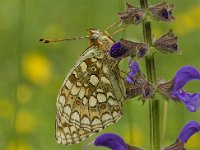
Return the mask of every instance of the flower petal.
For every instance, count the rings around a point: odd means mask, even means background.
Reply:
[[[131,66],[132,60],[132,58],[130,58],[129,63],[130,72],[128,74],[126,78],[126,81],[129,83],[133,83],[134,82],[134,78],[137,72],[141,71],[140,70],[138,62],[136,60]]]
[[[175,92],[182,88],[186,83],[192,80],[200,80],[200,72],[195,68],[191,66],[185,66],[181,68],[177,71],[177,72],[173,80],[173,84],[174,84],[172,91]]]
[[[180,90],[177,94],[177,96],[186,106],[188,110],[192,112],[196,112],[198,109],[200,105],[200,94],[196,93],[193,94],[185,92],[186,91]]]
[[[190,121],[192,122],[187,123],[183,128],[180,133],[178,137],[179,140],[185,143],[186,143],[191,136],[196,133],[200,131],[200,124],[199,123],[195,121]]]
[[[113,150],[126,150],[127,148],[127,146],[123,139],[118,135],[117,134],[109,133],[105,133],[96,138],[95,142],[94,143],[95,146],[103,146],[109,148]]]

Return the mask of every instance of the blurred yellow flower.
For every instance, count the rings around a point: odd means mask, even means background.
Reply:
[[[45,84],[50,80],[51,76],[51,67],[50,63],[46,57],[41,54],[35,52],[31,52],[31,53],[26,54],[23,59],[23,72],[26,77],[36,84],[43,85],[41,84]]]
[[[8,99],[1,99],[0,102],[0,118],[9,119],[10,119],[14,112],[14,106],[12,102]]]
[[[16,115],[16,120],[15,124],[16,132],[24,134],[22,133],[28,133],[32,132],[36,125],[37,125],[37,121],[35,116],[29,112],[23,111],[18,111]]]
[[[123,137],[126,137],[124,138],[127,144],[128,142],[129,144],[137,147],[143,147],[144,143],[144,135],[141,129],[137,127],[134,127],[134,130],[133,128],[130,134],[130,131],[127,131]],[[129,137],[132,136],[132,138]]]
[[[195,6],[191,8],[187,11],[185,11],[181,14],[178,14],[176,18],[176,22],[174,27],[177,33],[180,34],[186,34],[193,31],[198,30],[200,29],[200,19],[199,21],[200,15],[200,5],[196,5],[198,6]]]
[[[17,141],[11,141],[8,145],[6,150],[32,150],[31,145],[30,145],[24,141],[22,141],[18,140],[20,141],[15,142]]]
[[[32,95],[33,94],[31,89],[28,85],[22,84],[18,86],[17,89],[16,95],[18,102],[23,103],[27,102],[31,99]]]
[[[198,150],[200,145],[200,134],[196,133],[198,134],[195,134],[190,138],[186,144],[187,149],[192,150]]]

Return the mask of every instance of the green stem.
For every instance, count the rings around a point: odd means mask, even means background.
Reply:
[[[149,106],[150,124],[150,150],[160,150],[160,134],[159,115],[159,101],[154,99],[151,99],[150,103],[149,101]],[[156,83],[156,72],[154,58],[154,54],[152,54],[145,59],[146,64],[146,68],[147,76],[149,82],[155,85]],[[148,46],[152,46],[152,39],[151,26],[151,22],[149,21],[143,23],[143,31],[144,41],[150,45]],[[146,9],[148,9],[148,1],[146,0],[140,0],[140,2],[141,8]]]

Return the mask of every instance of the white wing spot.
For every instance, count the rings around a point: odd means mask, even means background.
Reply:
[[[61,139],[61,132],[59,131],[56,132],[57,142],[59,144],[61,144],[62,140]]]
[[[112,99],[111,97],[108,101],[108,103],[112,106],[113,105],[117,105],[119,103],[117,101]]]
[[[88,84],[86,83],[84,83],[84,87],[88,87]]]
[[[64,117],[61,117],[61,123],[66,123],[67,121],[68,120]]]
[[[105,65],[103,65],[102,69],[105,74],[108,74],[109,72],[109,68]]]
[[[93,125],[93,126],[101,124],[101,121],[97,118],[96,118],[92,121],[91,125]]]
[[[65,127],[64,130],[65,133],[70,133],[69,127]]]
[[[77,138],[78,136],[77,132],[76,134],[75,132],[72,136],[73,138]]]
[[[94,58],[91,58],[91,59],[92,62],[96,62],[98,60]]]
[[[80,118],[78,112],[74,112],[71,116],[72,121],[73,120],[77,120],[75,121],[80,122]]]
[[[97,103],[97,100],[94,96],[90,96],[89,103],[90,107],[94,107]]]
[[[111,97],[114,98],[114,94],[113,96],[112,92],[107,92],[107,98]]]
[[[73,95],[77,95],[80,89],[80,87],[78,87],[75,85],[74,85],[71,90],[71,94]]]
[[[98,94],[99,92],[103,93],[103,90],[101,89],[97,89]]]
[[[86,105],[88,102],[88,100],[85,96],[83,99],[83,105]]]
[[[97,85],[99,81],[98,77],[95,76],[97,75],[91,75],[90,78],[90,83],[95,86]]]
[[[59,98],[59,101],[62,106],[64,106],[65,102],[65,96],[61,95]]]
[[[112,116],[107,113],[103,115],[102,114],[102,119],[103,123],[104,121],[108,121],[108,120],[112,119]]]
[[[90,120],[86,117],[84,117],[83,119],[82,117],[81,124],[90,125]]]
[[[72,137],[70,136],[72,135],[67,134],[66,137],[69,141]]]
[[[73,84],[68,80],[67,79],[66,86],[69,90],[70,89],[72,88]]]
[[[74,74],[77,79],[78,77],[78,75],[76,71],[73,71],[73,75]]]
[[[77,130],[75,126],[71,126],[70,129],[71,133],[76,132],[76,130]]]
[[[106,98],[105,94],[99,93],[97,95],[98,102],[103,103],[101,102],[106,102]]]
[[[120,112],[118,112],[114,111],[113,114],[114,119],[115,117],[120,116]]]
[[[105,84],[111,84],[109,80],[107,78],[103,77],[101,77],[101,81]]]
[[[70,106],[65,106],[64,109],[64,111],[69,117],[71,113],[71,109]]]
[[[82,99],[83,99],[83,98],[85,94],[85,92],[86,92],[84,87],[82,87],[79,92],[79,98]]]
[[[102,64],[101,63],[97,61],[96,66],[99,68],[101,68]]]
[[[81,83],[77,81],[77,86],[82,86],[82,84]]]
[[[80,65],[82,71],[84,74],[87,70],[87,66],[85,62],[82,62]]]

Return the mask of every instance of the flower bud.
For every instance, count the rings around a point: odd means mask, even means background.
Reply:
[[[169,32],[162,36],[153,43],[153,46],[158,50],[164,53],[177,53],[181,51],[179,50],[177,42],[178,42],[178,37],[176,36],[175,35],[172,30],[169,30]]]
[[[151,15],[157,20],[165,21],[166,22],[170,22],[174,20],[176,19],[174,18],[176,17],[172,16],[172,12],[174,8],[174,5],[172,4],[170,5],[164,2],[153,6],[150,6],[149,10],[150,14]]]
[[[145,16],[145,13],[143,9],[133,6],[130,4],[126,3],[126,8],[125,12],[119,13],[118,14],[119,17],[122,22],[122,23],[127,24],[136,24],[136,25],[140,23],[144,20]]]

